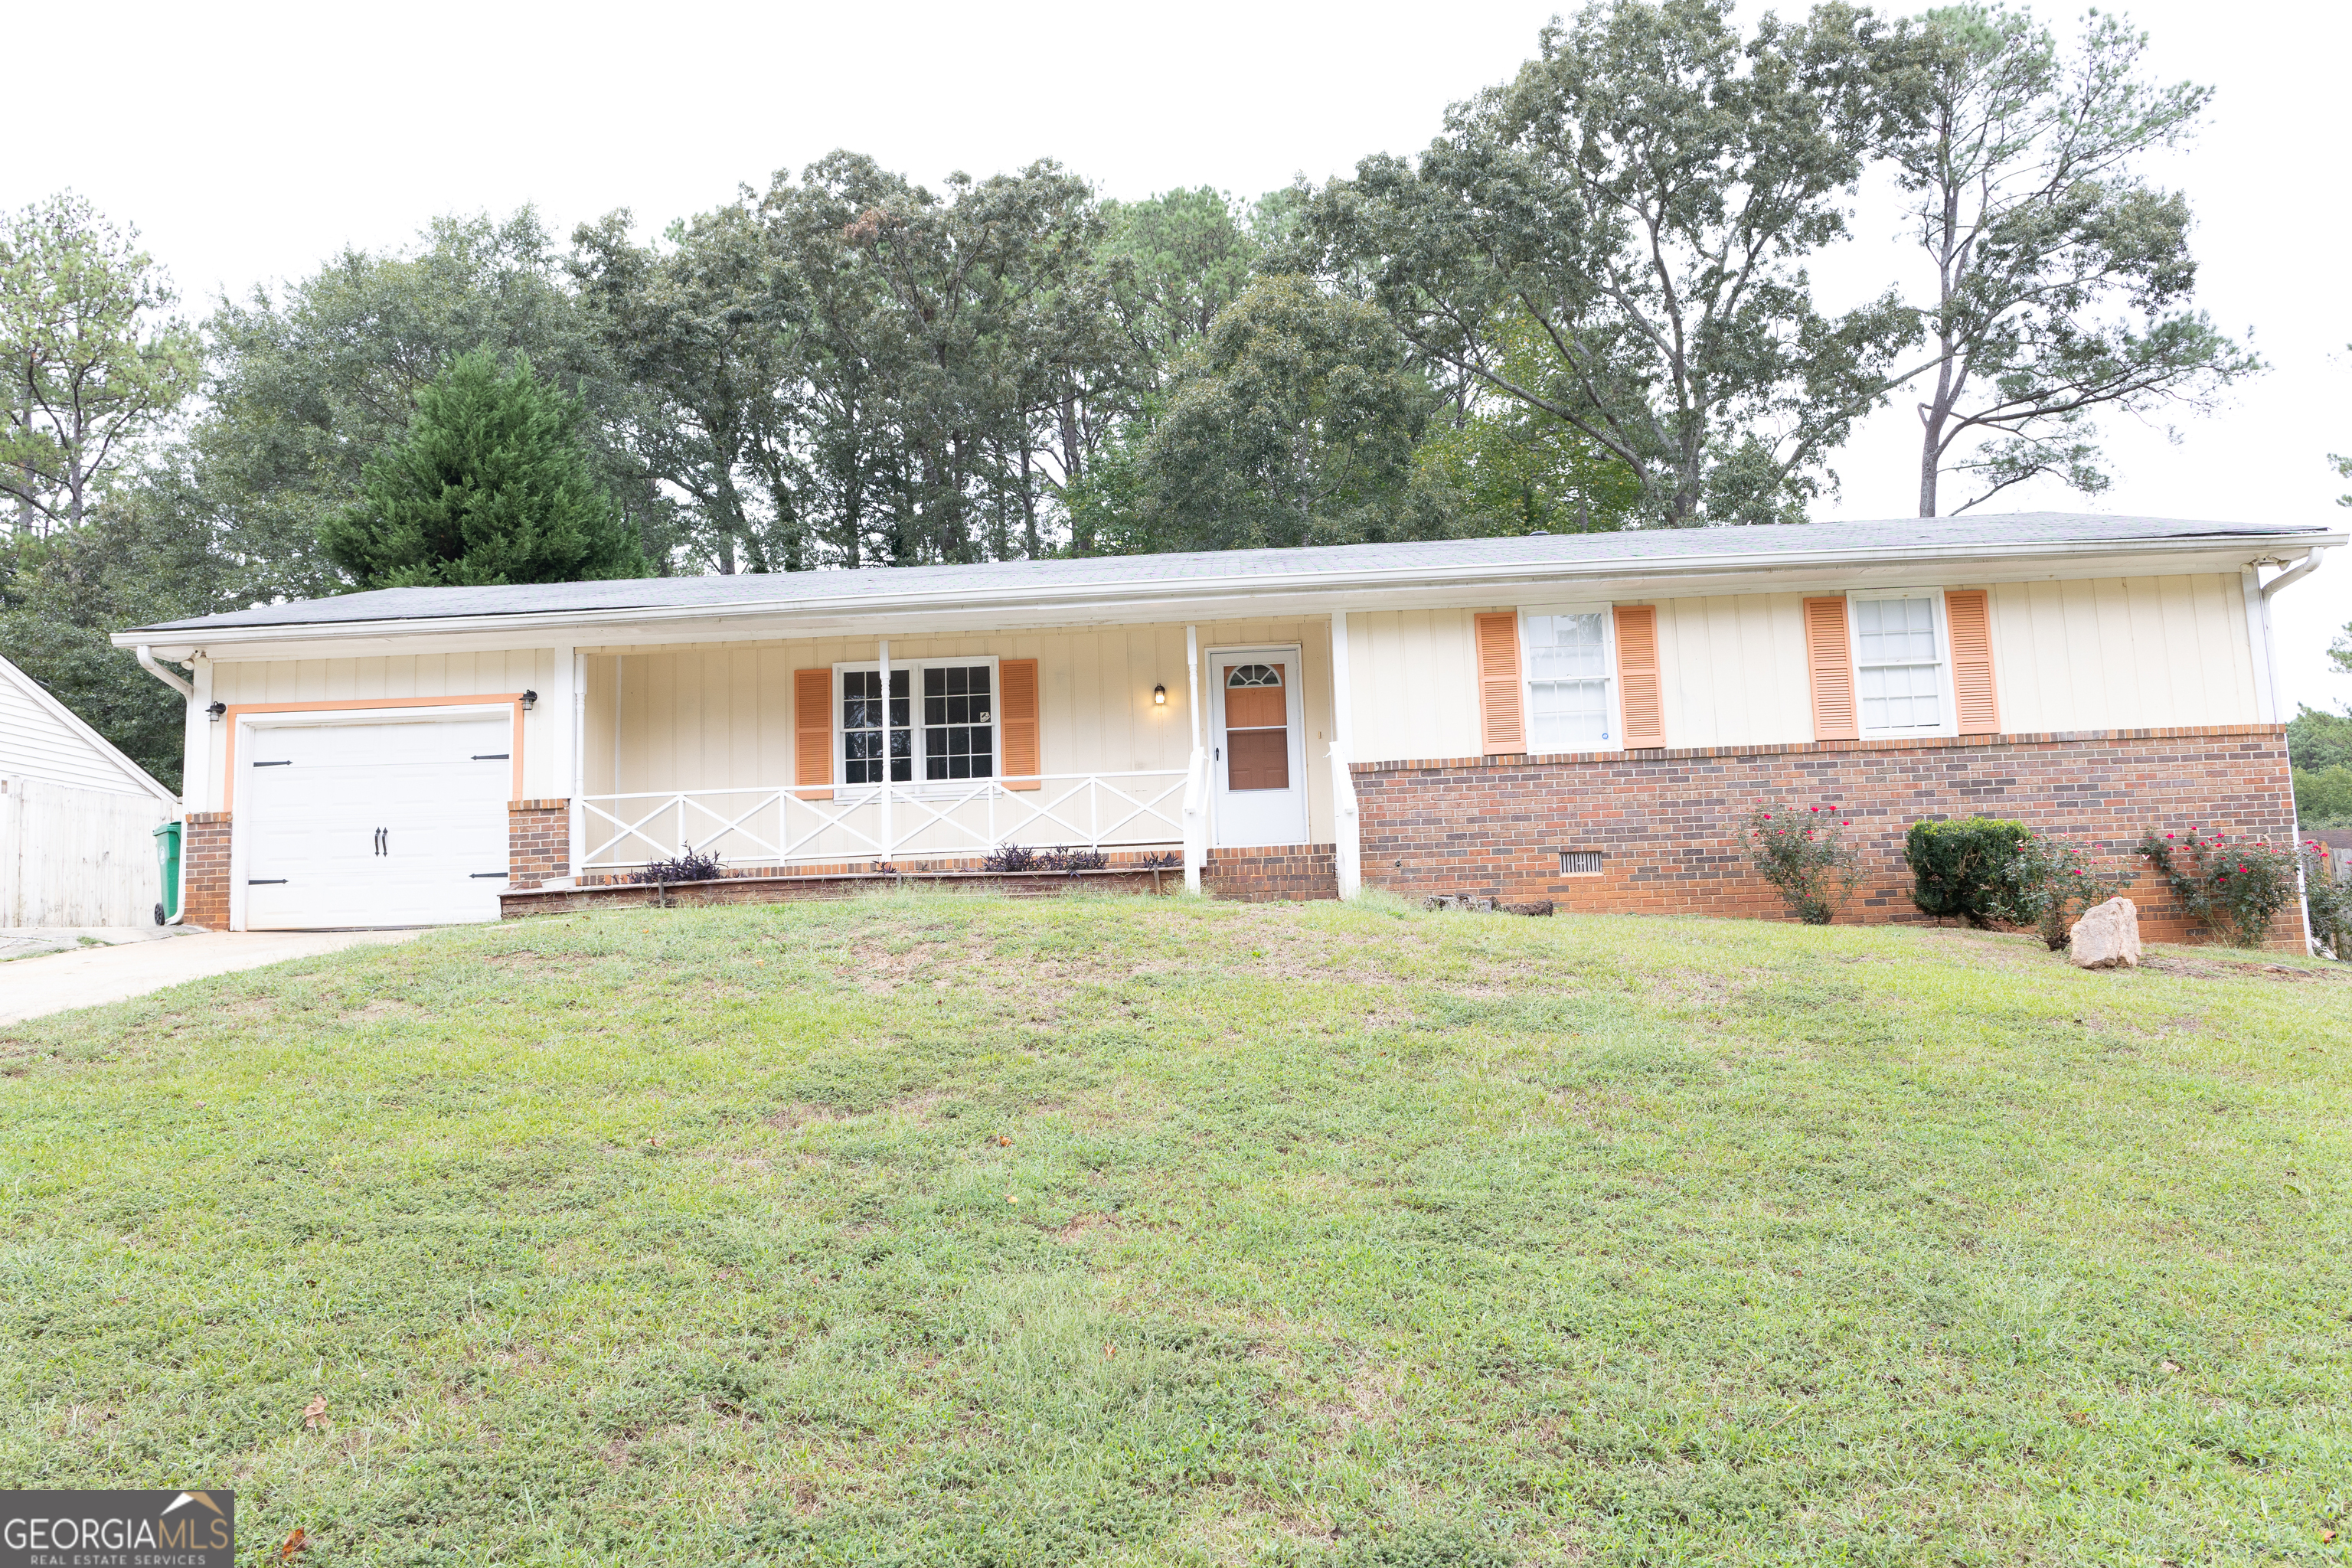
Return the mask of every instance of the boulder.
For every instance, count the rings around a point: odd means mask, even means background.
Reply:
[[[2142,955],[2136,905],[2127,898],[2116,897],[2089,910],[2070,928],[2069,956],[2079,967],[2093,969],[2138,966]]]

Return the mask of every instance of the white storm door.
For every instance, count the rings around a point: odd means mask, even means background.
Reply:
[[[512,722],[506,715],[467,715],[462,718],[257,724],[239,741],[234,830],[241,840],[246,930],[401,926],[491,921],[499,917],[497,893],[508,881],[507,805],[512,784]]]
[[[1307,805],[1299,648],[1212,650],[1207,657],[1211,685],[1214,843],[1225,847],[1294,845],[1307,842]]]

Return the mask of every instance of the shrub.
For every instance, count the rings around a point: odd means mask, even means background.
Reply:
[[[1753,859],[1760,874],[1780,892],[1790,910],[1805,924],[1827,924],[1849,900],[1861,876],[1859,853],[1843,840],[1843,830],[1852,825],[1840,819],[1835,810],[1816,805],[1801,812],[1788,807],[1754,813],[1748,820],[1748,833]]]
[[[1038,857],[1035,851],[1013,843],[1007,843],[988,854],[983,860],[983,869],[992,872],[1024,872],[1037,868]]]
[[[1959,917],[1977,928],[2006,917],[2005,899],[2012,886],[2014,863],[2029,833],[2022,823],[1985,818],[1916,822],[1906,835],[1906,859],[1914,874],[1913,903],[1923,912],[1938,918]]]
[[[1070,874],[1105,868],[1108,863],[1108,853],[1099,849],[1058,847],[1039,851],[1008,842],[983,858],[983,869],[997,872],[1018,872],[1037,871]],[[1181,856],[1167,857],[1167,864],[1181,865]]]
[[[677,883],[719,879],[722,874],[720,861],[715,855],[696,853],[689,846],[682,846],[679,857],[670,860],[650,862],[630,878],[631,882],[637,884]]]
[[[2192,826],[2185,836],[2145,834],[2138,852],[2151,860],[2191,917],[2221,938],[2241,947],[2258,947],[2275,916],[2297,899],[2298,856],[2262,839],[2231,839],[2223,834],[2205,835]]]
[[[1997,918],[2034,928],[2052,952],[2069,946],[2071,927],[2082,912],[2110,899],[2137,878],[2135,868],[2106,875],[2098,874],[2088,852],[2073,841],[2051,835],[2028,833],[2004,869]]]
[[[2352,962],[2352,881],[2343,880],[2341,858],[2326,844],[2308,839],[2302,847],[2300,858],[2304,877],[2305,899],[2313,937],[2336,958]]]

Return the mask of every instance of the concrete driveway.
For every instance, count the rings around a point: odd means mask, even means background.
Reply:
[[[0,1026],[51,1014],[138,996],[188,981],[359,945],[403,942],[422,933],[420,929],[355,931],[192,932],[164,940],[128,942],[120,945],[96,946],[0,963]]]

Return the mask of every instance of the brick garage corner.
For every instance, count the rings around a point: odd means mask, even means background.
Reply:
[[[535,889],[570,875],[570,827],[568,797],[512,800],[508,805],[509,829],[509,885],[515,889]]]
[[[182,851],[184,869],[183,921],[214,930],[227,930],[230,915],[231,814],[225,812],[188,814],[184,820]]]

